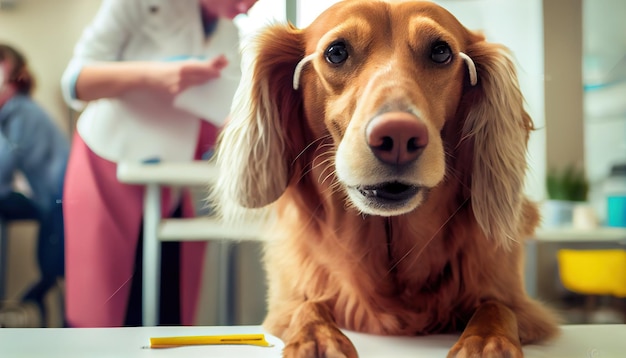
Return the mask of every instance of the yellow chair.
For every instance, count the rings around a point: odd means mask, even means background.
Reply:
[[[580,250],[562,249],[557,253],[558,257],[560,278],[564,287],[572,292],[589,295],[610,295],[618,297],[626,297],[626,251],[617,249],[607,250]]]
[[[587,296],[587,316],[589,313],[590,307],[595,300],[595,296],[612,296],[620,298],[626,298],[626,250],[613,249],[597,250],[582,250],[562,249],[557,252],[560,279],[564,287],[569,291]],[[624,318],[626,321],[626,309],[624,309]]]

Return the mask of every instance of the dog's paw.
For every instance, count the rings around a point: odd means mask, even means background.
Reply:
[[[448,355],[448,358],[523,358],[523,353],[520,343],[512,341],[507,337],[503,336],[493,336],[483,337],[474,335],[462,338],[453,346]]]
[[[303,328],[288,341],[283,351],[283,358],[357,358],[358,355],[354,346],[351,342],[338,328],[312,324]]]

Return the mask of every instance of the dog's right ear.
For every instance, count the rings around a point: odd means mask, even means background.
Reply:
[[[245,57],[242,66],[242,78],[234,99],[231,117],[219,137],[216,152],[215,161],[219,170],[219,177],[212,194],[221,210],[228,212],[229,206],[237,205],[246,208],[260,208],[277,200],[286,189],[293,174],[292,164],[302,147],[303,113],[301,95],[292,87],[294,68],[304,55],[300,31],[291,25],[271,25],[262,31],[252,43],[253,54],[247,66]]]

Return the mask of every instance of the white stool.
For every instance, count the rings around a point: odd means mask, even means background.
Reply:
[[[117,177],[120,182],[131,184],[142,184],[146,186],[143,211],[144,240],[143,249],[143,326],[154,326],[158,324],[161,241],[208,241],[217,240],[220,245],[219,266],[218,325],[230,325],[233,321],[229,314],[233,294],[229,284],[230,278],[230,246],[233,241],[260,240],[258,225],[250,223],[236,227],[228,227],[212,217],[161,220],[161,187],[207,187],[216,180],[218,173],[214,166],[204,161],[194,161],[192,162],[171,163],[165,162],[145,164],[141,163],[119,163],[117,169]]]

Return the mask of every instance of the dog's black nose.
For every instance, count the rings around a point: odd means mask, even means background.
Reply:
[[[378,116],[371,120],[366,129],[366,139],[369,146],[376,157],[381,161],[388,164],[397,165],[402,165],[407,164],[417,159],[425,147],[428,143],[428,131],[424,123],[418,118],[410,113],[402,112],[389,112]]]

